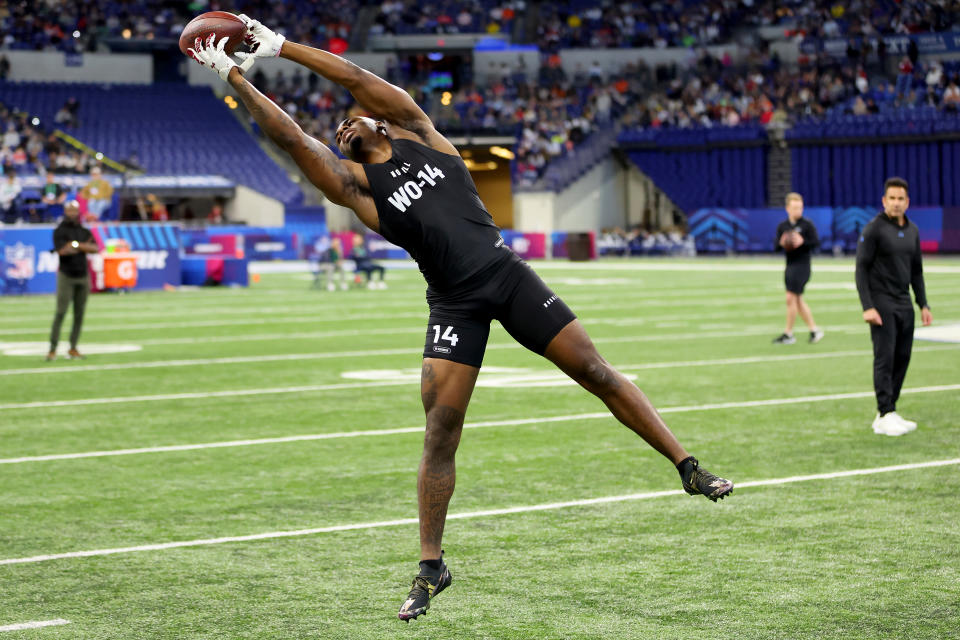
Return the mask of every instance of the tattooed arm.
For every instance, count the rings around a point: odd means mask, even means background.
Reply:
[[[405,90],[390,83],[376,75],[335,54],[285,40],[279,55],[302,65],[349,90],[360,106],[378,118],[414,134],[424,143],[441,152],[458,155],[456,148],[434,128],[432,121]]]
[[[261,93],[243,77],[239,69],[235,67],[229,73],[228,80],[254,119],[265,133],[282,149],[292,157],[308,179],[334,203],[351,208],[365,225],[377,232],[378,219],[366,176],[361,165],[348,160],[341,160],[326,145],[305,133],[297,123],[275,103]]]

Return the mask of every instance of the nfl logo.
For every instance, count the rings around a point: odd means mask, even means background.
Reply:
[[[33,278],[35,274],[36,253],[34,245],[28,245],[18,242],[17,244],[5,247],[6,277],[13,280],[29,280]]]

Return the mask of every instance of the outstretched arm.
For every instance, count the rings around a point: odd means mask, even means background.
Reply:
[[[392,84],[372,73],[337,55],[318,49],[285,40],[280,51],[280,56],[298,63],[347,89],[362,108],[389,123],[416,134],[429,146],[443,152],[458,155],[456,148],[434,128],[432,121],[405,90]]]
[[[288,41],[285,41],[279,56],[289,59],[302,65],[349,90],[361,107],[391,123],[415,132],[426,127],[432,128],[432,124],[428,117],[406,91],[386,81],[372,73],[337,55],[318,49]]]
[[[258,22],[240,14],[239,18],[247,25],[246,42],[254,48],[252,53],[237,53],[238,57],[246,60],[244,69],[248,69],[254,58],[280,56],[291,60],[308,68],[312,71],[349,90],[359,105],[379,119],[415,135],[423,142],[436,150],[451,154],[458,154],[454,146],[435,129],[430,119],[407,92],[337,55],[311,47],[287,41],[283,35],[275,33]]]
[[[378,225],[374,206],[362,168],[354,162],[339,159],[326,145],[306,134],[291,117],[244,78],[238,68],[234,67],[229,72],[228,81],[262,130],[282,149],[292,157],[308,179],[333,202],[353,209],[364,224],[376,229]]]

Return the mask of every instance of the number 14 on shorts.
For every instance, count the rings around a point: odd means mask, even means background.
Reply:
[[[448,341],[452,347],[456,346],[459,339],[456,333],[453,333],[453,326],[446,326],[441,336],[441,325],[433,325],[434,335],[434,344],[438,344],[440,340]]]

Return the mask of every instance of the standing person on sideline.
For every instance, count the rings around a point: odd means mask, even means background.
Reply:
[[[412,254],[427,282],[427,299],[430,310],[423,355],[421,397],[426,416],[424,448],[417,479],[421,555],[420,570],[397,616],[406,621],[427,612],[431,599],[452,583],[440,547],[448,508],[455,484],[455,455],[461,436],[466,410],[482,363],[491,321],[495,317],[520,344],[548,359],[607,405],[611,413],[675,465],[686,491],[716,500],[730,494],[734,484],[707,471],[679,443],[645,395],[600,356],[576,316],[519,257],[507,248],[456,148],[441,134],[408,93],[336,55],[292,42],[242,15],[254,52],[247,55],[247,69],[252,58],[281,56],[302,65],[349,90],[361,107],[379,117],[349,117],[336,128],[336,144],[348,160],[339,159],[327,146],[306,134],[288,114],[246,81],[239,67],[223,50],[228,39],[196,41],[191,57],[216,71],[234,89],[263,131],[294,159],[310,181],[336,203],[351,208],[366,226]]]
[[[902,435],[916,428],[917,424],[901,417],[895,410],[911,356],[915,316],[909,295],[909,287],[912,286],[917,305],[921,308],[921,319],[924,326],[932,324],[932,315],[926,298],[918,227],[905,216],[909,206],[908,185],[903,178],[891,177],[884,182],[883,211],[865,226],[858,243],[856,262],[856,283],[863,310],[863,318],[870,326],[874,352],[873,376],[878,412],[872,424],[875,433],[892,436]]]
[[[72,300],[73,304],[73,324],[70,336],[70,347],[67,357],[71,359],[85,357],[76,349],[82,326],[83,318],[90,285],[86,254],[100,251],[91,232],[81,225],[79,204],[75,199],[66,203],[64,209],[64,218],[53,233],[54,250],[59,254],[59,268],[57,276],[56,310],[50,334],[50,348],[45,360],[50,361],[55,360],[62,322]]]
[[[811,274],[811,254],[819,245],[819,238],[815,225],[803,216],[804,206],[802,196],[798,193],[792,192],[786,195],[785,208],[789,217],[777,226],[775,250],[784,250],[786,257],[785,281],[786,291],[786,324],[784,333],[772,341],[776,344],[794,344],[796,340],[793,334],[793,329],[798,312],[810,330],[809,343],[817,343],[823,338],[824,332],[817,327],[810,310],[802,295]]]

